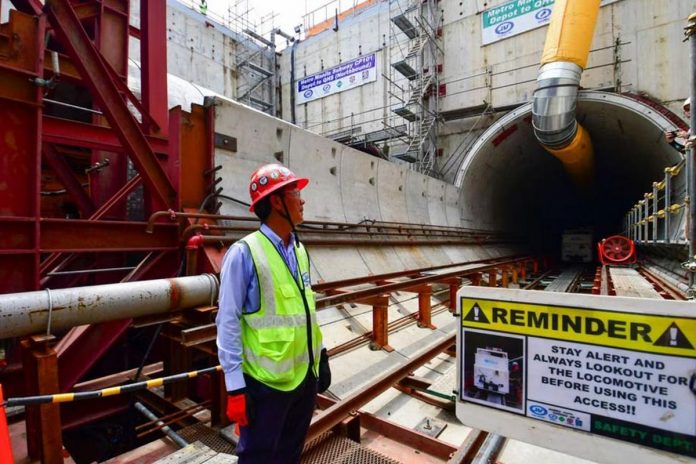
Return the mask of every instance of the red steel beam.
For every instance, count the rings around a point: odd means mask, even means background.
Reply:
[[[150,1],[140,2],[141,31],[140,47],[142,68],[141,72],[142,100],[144,112],[150,115],[159,129],[160,134],[166,135],[168,130],[168,98],[167,75],[167,61],[166,44],[167,31],[166,23],[167,19],[166,2]]]
[[[43,141],[47,143],[74,146],[114,152],[124,152],[125,149],[111,128],[44,115],[43,120]],[[156,154],[168,154],[169,144],[167,139],[151,136],[146,138]]]
[[[58,375],[60,392],[68,392],[77,383],[126,331],[131,323],[131,319],[113,321],[97,324],[93,324],[70,330],[77,342],[72,343],[68,342],[60,344],[57,348],[57,354],[59,366]]]
[[[11,3],[19,10],[23,12],[37,16],[41,15],[43,6],[40,1],[36,0],[11,0]]]
[[[359,413],[361,427],[371,430],[383,436],[405,444],[421,452],[443,459],[447,459],[458,450],[457,448],[443,441],[423,434],[394,423],[382,419],[372,414],[364,412]]]
[[[145,136],[119,93],[117,85],[112,81],[109,71],[105,67],[99,52],[89,38],[68,0],[46,0],[46,12],[56,34],[73,59],[77,68],[91,91],[101,110],[144,179],[146,184],[166,206],[171,208],[176,206],[177,193],[156,158]]]
[[[94,212],[95,207],[91,199],[87,194],[65,159],[59,154],[58,154],[53,146],[46,144],[43,148],[43,158],[50,166],[58,178],[65,187],[70,196],[76,203],[83,216],[88,217]]]
[[[129,251],[167,251],[179,249],[178,226],[171,224],[156,224],[153,234],[144,233],[145,224],[140,222],[118,221],[98,221],[55,219],[41,219],[41,239],[40,248],[41,252],[106,252]]]

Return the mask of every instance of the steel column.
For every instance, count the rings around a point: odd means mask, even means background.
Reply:
[[[482,277],[482,273],[478,272],[473,273],[469,275],[469,276],[471,280],[471,285],[474,286],[479,286],[481,285]]]
[[[434,329],[437,328],[432,323],[431,317],[432,307],[431,296],[432,298],[432,285],[428,284],[419,288],[418,293],[419,318],[418,327]]]
[[[41,460],[42,464],[63,464],[61,425],[60,409],[58,404],[43,404],[26,407],[26,425],[27,449],[29,456],[32,460]],[[48,341],[54,337],[38,337],[22,340],[21,344],[23,352],[23,370],[25,381],[26,391],[28,395],[58,394],[57,360],[55,351],[48,346]]]
[[[491,287],[496,287],[497,283],[497,268],[493,268],[488,271],[488,286]]]
[[[650,203],[646,193],[643,200],[644,212],[644,216],[643,218],[645,222],[644,227],[644,240],[646,243],[650,241],[650,236],[649,232],[650,232],[649,209],[649,205]]]
[[[372,337],[373,339],[369,346],[373,350],[383,350],[390,352],[394,350],[388,345],[388,316],[389,294],[383,294],[374,297],[366,301],[361,301],[361,303],[372,304],[372,314],[373,318]]]
[[[161,201],[168,207],[175,207],[177,194],[159,163],[139,126],[121,96],[102,60],[99,53],[90,40],[70,4],[69,0],[47,0],[46,7],[47,16],[61,42],[73,57],[76,66],[111,126],[118,136],[143,178],[147,186],[153,190]]]
[[[689,199],[688,204],[687,238],[689,243],[689,264],[688,268],[689,274],[689,285],[688,296],[690,300],[696,298],[696,183],[696,168],[694,165],[696,154],[696,136],[694,132],[696,129],[696,108],[693,107],[696,102],[696,13],[689,15],[686,31],[689,38],[690,48],[691,74],[690,72],[690,97],[692,102],[690,116],[690,121],[691,133],[689,137],[689,142],[692,146],[686,151],[687,179],[687,194]]]
[[[659,194],[657,186],[657,182],[653,182],[652,187],[652,196],[653,194],[652,201],[653,209],[652,213],[653,223],[653,235],[652,240],[653,244],[656,244],[658,240],[658,194]]]
[[[456,310],[457,300],[457,293],[461,285],[461,279],[457,278],[449,279],[445,282],[449,285],[449,309],[452,311]]]
[[[666,244],[669,244],[671,240],[670,232],[671,220],[671,214],[670,210],[671,202],[671,168],[665,168],[665,175],[664,182],[665,186],[664,201],[664,210],[665,214],[664,221],[664,240]]]
[[[3,27],[3,37],[0,43],[0,96],[2,122],[0,126],[0,185],[4,186],[0,201],[0,216],[4,216],[0,224],[5,231],[6,220],[23,218],[25,231],[20,237],[10,237],[20,244],[10,245],[7,250],[0,250],[0,292],[33,290],[39,288],[39,254],[38,250],[39,234],[41,167],[41,114],[43,89],[35,84],[35,79],[43,77],[44,41],[46,24],[45,17],[29,15],[16,10],[10,10],[10,22]],[[35,2],[27,1],[19,5],[30,12],[36,6]]]
[[[141,35],[140,46],[142,70],[141,75],[142,95],[141,99],[145,110],[154,120],[159,127],[160,135],[167,135],[168,129],[168,103],[166,39],[167,35],[166,26],[167,17],[166,2],[140,1],[140,27]]]

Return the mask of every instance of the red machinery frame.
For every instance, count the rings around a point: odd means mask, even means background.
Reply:
[[[167,106],[166,1],[140,1],[140,30],[129,24],[129,0],[46,0],[45,5],[35,0],[14,0],[8,23],[0,24],[0,230],[0,293],[7,293],[174,276],[184,255],[180,226],[171,222],[155,224],[151,233],[146,232],[146,220],[153,211],[199,209],[210,188],[213,161],[212,108],[194,105],[190,113]],[[131,321],[119,321],[71,331],[54,349],[48,342],[23,343],[23,373],[17,349],[0,377],[7,396],[69,390],[125,332]],[[127,88],[129,35],[140,40],[142,94],[140,100]],[[27,436],[42,436],[42,419],[27,413]],[[64,419],[80,424],[95,413],[85,408],[81,412],[64,414]],[[211,270],[210,261],[198,260],[199,271]],[[134,204],[140,215],[135,220],[126,203]],[[29,454],[42,446],[33,442]]]

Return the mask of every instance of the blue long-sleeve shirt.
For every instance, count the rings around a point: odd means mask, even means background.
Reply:
[[[218,314],[216,318],[218,357],[223,368],[227,392],[246,387],[241,368],[242,362],[241,321],[242,314],[252,313],[260,310],[260,295],[257,275],[249,248],[243,242],[236,242],[227,252],[223,259],[220,277],[220,290]],[[266,225],[262,224],[260,230],[269,238],[288,266],[293,276],[297,279],[297,265],[296,256],[293,249],[295,245],[295,238],[292,233],[287,248],[281,238]]]

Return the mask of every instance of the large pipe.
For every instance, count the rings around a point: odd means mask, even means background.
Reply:
[[[693,145],[694,141],[694,130],[696,130],[696,110],[693,105],[696,103],[696,63],[696,13],[692,13],[688,18],[687,33],[689,38],[690,48],[691,69],[690,82],[690,95],[691,101],[695,103],[691,105],[690,118],[690,122],[691,126],[689,136],[689,140],[692,144],[690,148],[686,150],[687,158],[687,194],[689,198],[687,229],[687,239],[689,243],[689,259],[686,267],[689,272],[689,290],[687,293],[690,300],[696,299],[696,173],[694,167],[694,161],[696,158],[696,146]]]
[[[576,120],[576,104],[581,74],[586,65],[595,25],[600,5],[600,0],[557,0],[554,5],[538,76],[532,110],[532,121],[536,138],[546,150],[560,160],[566,171],[578,186],[586,189],[593,182],[594,160],[592,143],[588,133]]]
[[[209,305],[217,299],[219,285],[216,277],[210,274],[196,276],[53,290],[48,290],[0,295],[0,339],[64,330],[80,325],[125,319],[166,312],[203,305]]]

